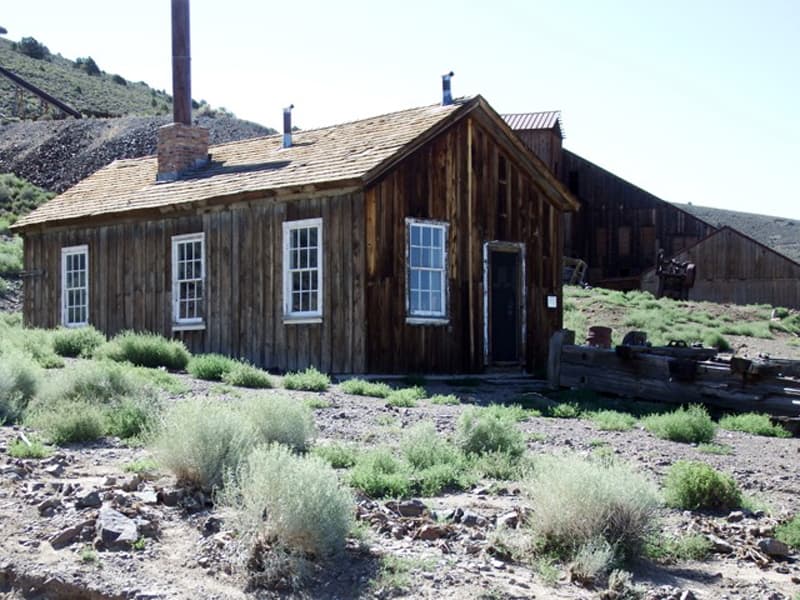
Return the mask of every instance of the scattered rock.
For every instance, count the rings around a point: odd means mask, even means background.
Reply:
[[[77,497],[75,502],[75,506],[77,509],[90,508],[99,508],[102,504],[102,500],[99,494],[95,489],[87,494]]]
[[[203,524],[203,535],[206,536],[212,535],[217,533],[221,530],[222,520],[221,518],[210,516],[212,517],[207,518]]]
[[[788,545],[775,538],[770,537],[759,540],[758,545],[759,550],[772,557],[781,557],[779,558],[787,557],[790,553],[790,549]]]
[[[432,524],[428,525],[425,525],[419,529],[415,537],[417,539],[429,541],[446,537],[450,534],[450,529],[446,526]]]
[[[139,537],[139,532],[135,521],[127,517],[121,513],[109,507],[104,507],[100,509],[96,523],[96,531],[98,539],[107,549],[128,549]]]
[[[712,535],[708,535],[707,538],[711,543],[713,552],[724,554],[728,554],[733,552],[735,548],[731,544],[724,540],[716,536]]]
[[[52,536],[49,540],[49,542],[54,549],[59,549],[71,544],[79,539],[84,528],[85,527],[89,527],[94,525],[94,519],[90,519],[66,528]]]
[[[38,504],[37,507],[39,514],[43,516],[52,516],[54,513],[56,508],[60,508],[62,505],[60,498],[51,497],[46,499]]]
[[[501,528],[516,529],[519,523],[519,516],[516,511],[512,511],[501,515],[497,517],[496,523],[497,529]]]
[[[162,489],[157,492],[157,498],[159,502],[169,507],[174,507],[178,505],[183,496],[183,490],[175,489],[166,490]]]
[[[423,515],[427,509],[427,507],[420,499],[413,499],[399,502],[387,502],[386,507],[404,517],[419,517]]]
[[[131,478],[123,482],[121,486],[122,490],[128,492],[132,492],[137,491],[139,486],[142,481],[141,477],[137,474],[134,474]]]
[[[726,518],[727,522],[733,523],[742,521],[745,517],[744,511],[732,511]]]
[[[134,492],[133,496],[145,504],[153,505],[157,504],[158,500],[158,496],[156,492],[152,490],[143,490],[145,491]]]

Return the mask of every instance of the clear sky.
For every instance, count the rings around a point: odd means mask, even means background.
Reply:
[[[562,109],[566,147],[666,200],[800,218],[800,0],[648,0],[452,1],[416,0],[393,2],[350,0],[326,1],[192,0],[193,97],[233,111],[237,116],[279,129],[282,106],[295,103],[294,124],[307,129],[439,101],[441,74],[454,69],[453,95],[482,94],[499,113]],[[103,70],[171,92],[170,0],[111,1],[107,0],[18,0],[0,5],[0,23],[13,41],[30,35],[68,58],[91,55]]]

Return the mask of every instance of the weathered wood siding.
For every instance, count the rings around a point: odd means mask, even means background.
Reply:
[[[568,253],[587,262],[589,283],[624,289],[635,289],[642,273],[654,265],[658,250],[663,248],[668,256],[691,245],[712,232],[714,228],[686,212],[645,191],[571,152],[563,150],[559,178],[578,199],[582,205],[579,212],[571,216],[568,225]]]
[[[677,260],[694,262],[696,266],[696,281],[689,293],[689,299],[740,304],[766,303],[777,306],[800,309],[800,265],[744,235],[729,228],[724,228],[699,243],[677,254]],[[649,270],[642,276],[642,289],[655,293],[659,285],[654,270]]]
[[[545,361],[550,334],[561,325],[560,279],[561,239],[557,214],[513,158],[513,151],[498,140],[489,122],[469,116],[427,144],[366,190],[366,264],[367,367],[370,372],[478,372],[484,369],[483,244],[489,241],[523,242],[525,246],[527,300],[526,364],[529,369]],[[449,323],[445,325],[414,325],[406,323],[406,217],[449,222],[447,278]],[[499,198],[498,166],[501,155],[507,161],[506,197]],[[559,296],[558,309],[546,309],[546,294]]]
[[[25,279],[24,321],[30,326],[55,327],[60,323],[61,247],[84,244],[89,246],[90,283],[89,298],[90,323],[110,336],[126,329],[151,331],[173,337],[171,293],[171,236],[204,231],[206,255],[206,330],[174,333],[194,352],[216,352],[243,358],[268,368],[291,370],[313,365],[325,371],[358,372],[365,370],[365,306],[363,193],[285,200],[263,199],[207,211],[195,211],[177,216],[75,229],[26,233],[25,266],[42,274]],[[323,318],[321,324],[283,324],[282,222],[317,217],[323,218]]]
[[[524,144],[546,164],[553,174],[557,175],[559,173],[562,151],[562,137],[559,129],[553,128],[551,129],[521,130],[515,130],[515,134],[522,140]]]

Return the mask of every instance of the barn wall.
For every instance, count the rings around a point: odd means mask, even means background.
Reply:
[[[693,262],[696,266],[696,278],[694,286],[689,292],[689,299],[740,304],[766,303],[776,306],[800,309],[800,265],[732,229],[724,228],[696,245],[681,252],[676,256],[676,260]],[[642,276],[642,288],[655,294],[658,287],[658,280],[653,269]]]
[[[367,364],[369,372],[478,372],[484,369],[483,242],[499,240],[525,243],[527,292],[526,366],[529,370],[545,360],[550,334],[561,326],[560,283],[561,240],[558,215],[515,161],[512,152],[495,138],[489,129],[470,116],[448,130],[409,157],[366,191],[367,307]],[[405,250],[407,217],[446,221],[450,224],[448,246],[449,324],[444,325],[414,325],[406,323],[406,277]],[[507,160],[506,197],[499,198],[498,164],[501,153]],[[547,293],[559,296],[559,309],[545,309]]]
[[[60,322],[60,248],[84,243],[89,246],[90,280],[90,322],[109,336],[126,329],[151,331],[173,337],[171,321],[171,236],[205,231],[207,286],[206,331],[174,332],[194,352],[216,352],[241,357],[267,368],[294,369],[314,365],[325,371],[354,372],[364,371],[364,280],[363,193],[285,201],[265,200],[172,218],[70,230],[25,234],[25,262],[27,270],[42,269],[42,274],[26,279],[24,313],[26,325],[55,328]],[[283,324],[282,279],[282,224],[285,220],[323,217],[324,310],[322,324]]]
[[[715,228],[571,152],[564,150],[559,178],[578,199],[582,205],[579,212],[570,217],[568,226],[570,238],[567,243],[568,253],[587,262],[589,283],[624,289],[635,289],[643,272],[654,266],[658,250],[664,248],[666,255],[671,255],[695,243],[712,232]]]

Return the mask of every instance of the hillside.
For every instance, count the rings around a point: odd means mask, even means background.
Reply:
[[[100,117],[112,117],[126,115],[165,115],[171,111],[171,98],[166,92],[152,89],[145,82],[129,82],[119,75],[98,72],[86,67],[84,62],[77,62],[49,53],[41,59],[36,59],[14,50],[14,42],[0,38],[0,65],[54,96],[85,115]],[[17,112],[15,86],[5,78],[0,77],[0,118],[7,119],[22,116]],[[27,92],[24,96],[24,108],[25,118],[35,118],[41,111],[39,100]],[[89,63],[101,69],[102,63]]]
[[[13,122],[0,126],[0,173],[8,172],[13,173],[44,189],[60,193],[113,160],[150,155],[156,153],[157,129],[170,121],[170,117],[137,117],[130,116],[114,119],[74,119]],[[209,128],[211,145],[271,134],[274,130],[229,116],[211,117],[205,116],[197,119],[199,125]]]
[[[575,331],[577,343],[586,341],[588,327],[597,325],[611,327],[613,344],[619,344],[626,333],[635,330],[647,332],[650,343],[657,345],[666,345],[672,340],[678,340],[691,344],[699,342],[708,347],[716,347],[723,351],[735,351],[741,355],[756,356],[761,353],[777,358],[800,359],[800,312],[763,305],[747,305],[719,304],[708,302],[678,301],[667,298],[657,299],[647,292],[632,291],[627,293],[599,288],[585,289],[575,286],[564,286],[564,327]]]
[[[800,261],[800,221],[787,218],[769,216],[700,206],[677,204],[678,207],[707,222],[716,227],[727,225],[751,237],[796,261]]]

